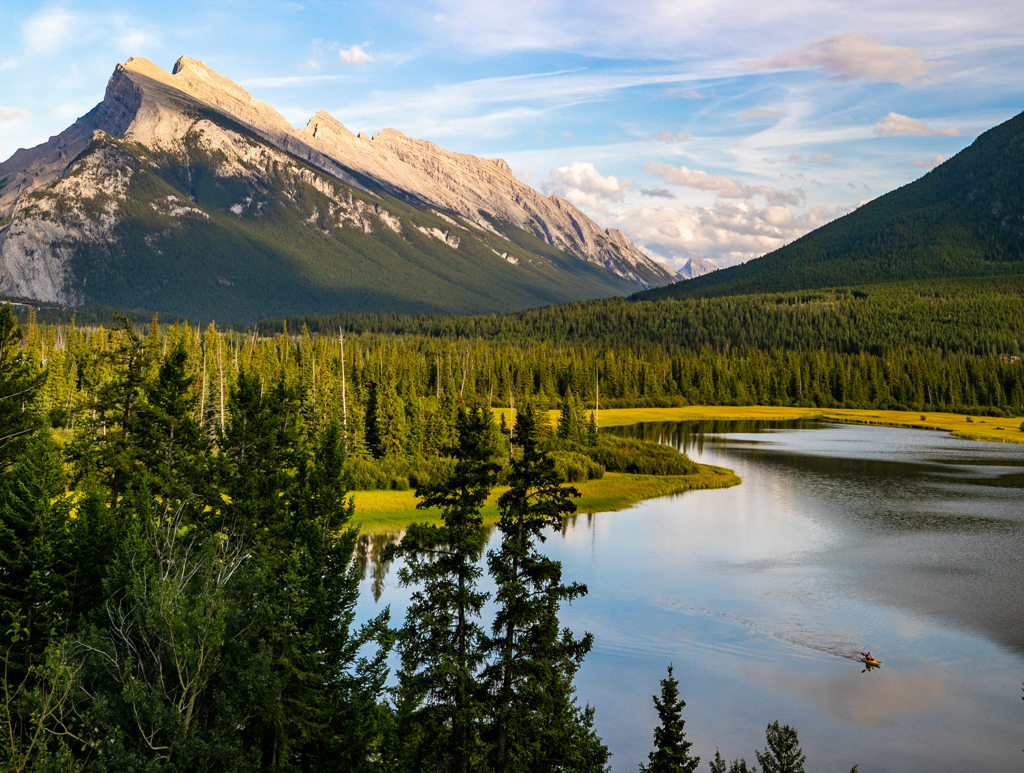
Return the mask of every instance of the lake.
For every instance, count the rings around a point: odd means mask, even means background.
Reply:
[[[673,444],[697,461],[735,469],[744,483],[731,489],[693,492],[646,501],[627,510],[574,518],[544,543],[547,554],[563,562],[565,580],[586,582],[590,594],[562,611],[563,624],[595,634],[596,642],[576,680],[581,701],[597,706],[596,729],[610,747],[614,772],[634,771],[650,750],[656,715],[651,698],[671,661],[685,701],[686,733],[705,770],[717,747],[727,759],[742,756],[754,763],[754,750],[765,748],[764,727],[774,720],[797,727],[809,771],[912,771],[1020,771],[1024,759],[1024,446],[963,441],[938,432],[806,422],[774,423],[732,422],[643,425],[613,430]],[[397,587],[395,572],[368,568],[358,613],[364,619],[390,603],[395,625],[403,618],[408,591]],[[869,649],[885,666],[866,674],[855,658]]]

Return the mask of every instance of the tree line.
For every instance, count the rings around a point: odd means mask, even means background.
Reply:
[[[405,621],[393,628],[387,610],[359,625],[354,618],[360,580],[346,466],[348,451],[343,418],[312,408],[298,369],[268,380],[246,362],[222,382],[224,354],[215,354],[218,378],[199,387],[185,334],[140,336],[128,323],[112,334],[89,368],[91,391],[85,400],[73,399],[70,427],[55,426],[43,401],[55,357],[36,360],[8,306],[0,312],[0,661],[4,674],[0,703],[0,768],[16,771],[405,771],[603,771],[610,755],[594,728],[594,709],[578,704],[572,680],[594,639],[560,627],[559,608],[586,595],[586,587],[563,579],[561,565],[541,552],[546,532],[574,509],[575,489],[563,484],[544,442],[539,410],[528,400],[520,407],[508,450],[483,399],[457,399],[453,431],[443,448],[452,463],[445,475],[418,487],[420,506],[441,508],[442,526],[413,525],[388,556],[402,559],[401,581],[415,590]],[[648,770],[695,770],[679,713],[683,703],[664,683],[658,710],[661,718]],[[803,771],[803,759],[794,730],[768,727],[763,770]],[[479,511],[506,459],[508,491],[499,498],[501,544],[484,554]],[[482,572],[494,578],[493,620],[483,621]],[[394,651],[402,664],[389,683],[388,656]],[[566,434],[583,432],[566,419]],[[718,754],[710,769],[726,770]]]

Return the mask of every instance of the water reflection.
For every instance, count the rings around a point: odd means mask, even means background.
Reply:
[[[591,594],[564,610],[563,621],[577,633],[594,632],[597,641],[578,678],[581,701],[596,705],[598,730],[612,748],[615,773],[631,771],[646,757],[656,716],[650,698],[670,661],[674,663],[686,706],[687,732],[705,763],[719,747],[724,755],[748,757],[764,744],[764,726],[775,718],[798,727],[811,770],[904,771],[1019,770],[1022,761],[1020,683],[1024,676],[1024,512],[1021,506],[1024,447],[963,441],[934,432],[806,422],[648,424],[614,430],[672,444],[700,462],[733,468],[745,481],[732,489],[694,492],[644,502],[627,511],[575,517],[549,538],[544,550],[563,563],[566,579],[587,583]],[[371,568],[375,548],[367,543],[367,593],[359,603],[366,618],[387,602],[396,621],[404,614],[408,590],[396,588],[385,567]],[[858,653],[871,650],[885,665],[864,675]]]

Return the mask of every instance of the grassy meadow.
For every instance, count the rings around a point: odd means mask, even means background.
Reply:
[[[665,476],[606,473],[603,478],[573,484],[582,494],[576,501],[578,513],[592,513],[622,510],[642,500],[686,491],[729,487],[741,483],[741,479],[728,469],[702,464],[696,474],[683,476]],[[411,490],[397,491],[353,491],[356,510],[352,523],[364,532],[375,533],[399,532],[412,522],[440,523],[440,511],[436,509],[417,510],[415,493]],[[499,496],[506,491],[508,487],[496,487],[483,510],[484,523],[496,523],[499,516],[496,503]]]

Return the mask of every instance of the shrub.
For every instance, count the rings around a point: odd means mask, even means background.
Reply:
[[[610,472],[621,472],[637,474],[666,475],[685,475],[695,473],[698,466],[684,454],[671,447],[637,439],[616,438],[601,434],[597,445],[587,449],[587,455]]]
[[[571,451],[555,451],[551,454],[555,462],[555,467],[563,482],[570,483],[580,482],[591,479],[599,479],[603,477],[606,469],[601,465],[582,453]]]

